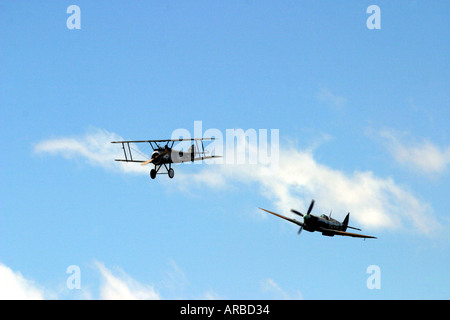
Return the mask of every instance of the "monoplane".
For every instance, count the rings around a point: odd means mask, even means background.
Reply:
[[[124,154],[125,159],[115,159],[115,161],[141,163],[141,165],[153,164],[154,168],[150,170],[150,177],[154,180],[157,174],[167,174],[170,178],[174,178],[174,169],[171,167],[172,163],[192,162],[200,160],[210,159],[220,157],[215,155],[208,155],[209,151],[205,150],[203,142],[205,140],[214,140],[214,138],[193,138],[191,139],[172,139],[154,140],[112,141],[111,143],[121,144]],[[132,149],[129,144],[137,144],[140,143],[148,143],[153,150],[150,159],[145,160],[133,158]],[[192,141],[192,144],[187,151],[177,150],[173,149],[174,142],[180,142],[182,141]],[[164,170],[159,171],[163,167],[167,170],[163,171]],[[160,144],[165,142],[165,145]]]
[[[355,237],[362,238],[375,238],[377,237],[354,233],[346,232],[347,228],[361,231],[362,230],[348,225],[350,213],[347,214],[343,222],[331,218],[331,212],[329,216],[323,214],[320,216],[316,216],[311,214],[315,201],[313,199],[310,205],[306,214],[300,212],[293,209],[290,211],[302,217],[303,217],[303,222],[293,219],[284,216],[270,211],[262,208],[258,208],[264,211],[296,224],[300,227],[298,234],[300,234],[303,229],[310,232],[314,232],[316,231],[320,232],[325,236],[329,236],[333,237],[335,235]]]

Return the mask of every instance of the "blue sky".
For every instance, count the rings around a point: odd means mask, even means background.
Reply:
[[[0,296],[57,299],[157,298],[162,299],[449,299],[449,169],[450,165],[449,116],[449,3],[442,1],[222,1],[16,1],[0,3],[0,117],[2,160],[0,171]],[[118,151],[110,139],[167,139],[178,128],[194,131],[194,121],[202,121],[203,130],[252,129],[279,129],[279,168],[271,170],[262,165],[176,165],[174,180],[162,175],[151,181],[147,169],[120,166],[112,160]],[[350,210],[350,223],[379,238],[373,241],[336,237],[331,238],[306,232],[297,237],[295,225],[258,211],[258,206],[289,215],[289,207],[305,211],[312,197],[317,201],[313,213],[330,213],[341,221]],[[68,30],[66,7],[74,4],[81,8],[81,30]],[[367,29],[367,7],[374,3],[381,8],[381,30]],[[68,289],[66,269],[73,264],[81,269],[81,289]],[[367,268],[372,265],[379,266],[381,289],[367,288]]]

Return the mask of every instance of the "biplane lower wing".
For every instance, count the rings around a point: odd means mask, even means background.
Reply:
[[[185,159],[177,161],[174,161],[174,163],[179,163],[190,162],[203,160],[210,159],[220,158],[222,156],[217,156],[213,155],[215,156],[209,156],[199,157],[191,159]]]

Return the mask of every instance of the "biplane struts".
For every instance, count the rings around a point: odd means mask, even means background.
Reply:
[[[150,170],[150,178],[155,179],[157,174],[167,174],[170,178],[174,178],[174,169],[171,167],[172,163],[179,163],[190,162],[221,157],[214,155],[206,155],[210,152],[204,150],[203,140],[216,140],[213,138],[193,138],[191,139],[173,139],[153,140],[113,141],[110,143],[121,144],[124,154],[124,159],[115,159],[115,161],[141,163],[141,165],[153,164],[154,168]],[[149,160],[145,160],[133,158],[132,149],[130,143],[135,144],[148,142],[153,151]],[[192,141],[192,144],[187,152],[173,149],[174,142],[180,142],[182,141]],[[164,147],[159,143],[165,143]],[[161,170],[163,166],[166,170]]]

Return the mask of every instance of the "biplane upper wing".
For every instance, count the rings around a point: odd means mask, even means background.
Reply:
[[[215,140],[215,138],[191,138],[189,139],[171,139],[151,140],[135,140],[117,141],[113,141],[110,143],[127,143],[125,144],[132,143],[149,143],[166,142],[170,142],[189,141],[208,140]]]

